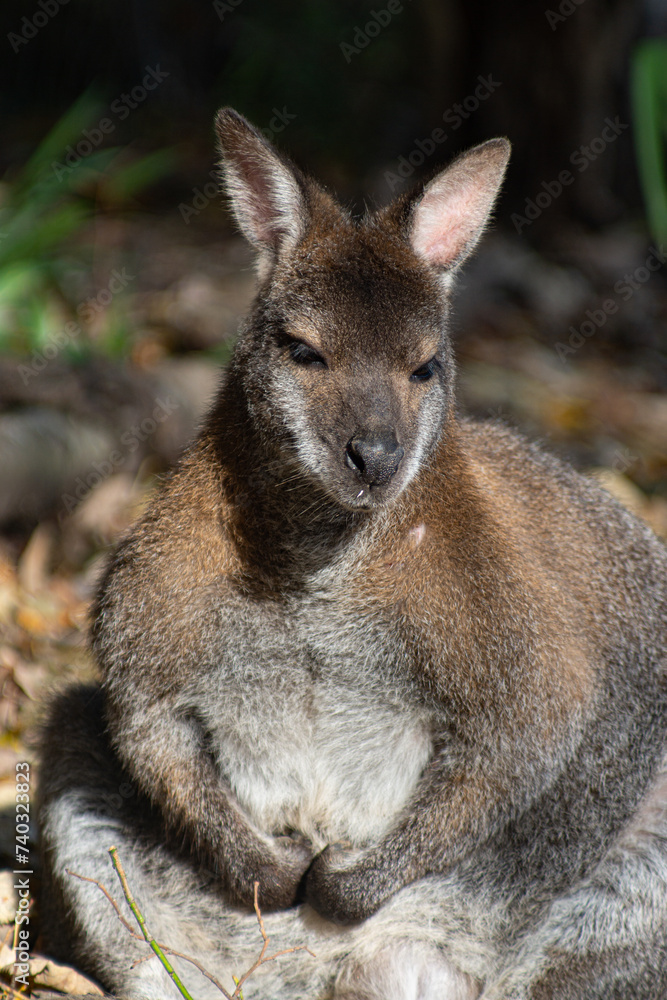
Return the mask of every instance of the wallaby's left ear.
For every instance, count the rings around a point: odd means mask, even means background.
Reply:
[[[408,222],[408,235],[414,250],[436,268],[449,271],[458,267],[474,248],[483,232],[502,182],[512,147],[506,138],[495,138],[475,147],[459,156],[452,164],[433,178],[413,203]]]

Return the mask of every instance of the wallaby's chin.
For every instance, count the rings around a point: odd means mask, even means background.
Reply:
[[[340,495],[337,499],[342,506],[350,510],[371,510],[390,505],[402,492],[403,487],[392,487],[391,484],[385,487],[370,487],[359,484],[350,490]]]
[[[390,506],[400,496],[414,476],[416,464],[405,459],[405,468],[401,468],[385,483],[367,483],[346,468],[333,472],[320,466],[315,469],[308,463],[307,470],[309,477],[314,480],[339,507],[351,511],[370,511]]]

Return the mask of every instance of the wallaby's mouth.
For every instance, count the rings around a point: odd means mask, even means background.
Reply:
[[[357,478],[357,482],[343,488],[336,489],[334,494],[338,503],[350,510],[356,511],[377,509],[388,506],[395,501],[407,484],[405,478],[399,474],[386,482],[380,483],[367,484]]]
[[[361,489],[354,499],[353,504],[355,508],[368,509],[374,506],[369,489]]]

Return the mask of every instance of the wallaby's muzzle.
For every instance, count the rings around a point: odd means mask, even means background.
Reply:
[[[404,454],[404,450],[398,443],[392,430],[383,434],[356,435],[348,442],[345,454],[347,465],[358,475],[362,482],[370,486],[385,485],[397,471]]]

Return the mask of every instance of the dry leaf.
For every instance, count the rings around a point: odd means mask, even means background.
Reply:
[[[31,635],[43,636],[49,633],[50,629],[49,624],[42,613],[31,607],[24,607],[19,608],[16,614],[16,622],[18,626]]]
[[[70,966],[61,965],[51,960],[36,958],[30,960],[30,976],[35,986],[53,989],[63,993],[72,994],[91,994],[104,995],[102,989],[94,982]]]
[[[21,585],[28,592],[35,593],[46,588],[48,584],[48,569],[53,543],[53,534],[50,526],[42,523],[35,528],[18,564],[18,578]]]
[[[33,985],[37,987],[48,988],[62,993],[83,995],[88,994],[104,995],[102,989],[94,982],[70,966],[62,965],[44,957],[34,956],[29,960],[29,976]],[[0,948],[0,970],[13,972],[15,958],[13,949],[3,944]]]
[[[0,947],[0,970],[10,969],[14,964],[15,957],[13,949],[6,944],[4,942]]]
[[[0,871],[0,924],[4,924],[12,922],[15,919],[18,902],[18,896],[17,892],[14,888],[14,876],[12,872],[8,870]]]
[[[46,672],[44,668],[39,665],[34,664],[32,665],[19,663],[15,666],[12,672],[13,678],[18,687],[32,700],[37,700],[43,692],[46,680]]]
[[[24,759],[17,751],[9,747],[0,747],[0,781],[4,778],[9,778],[14,779],[16,772],[16,763]]]

